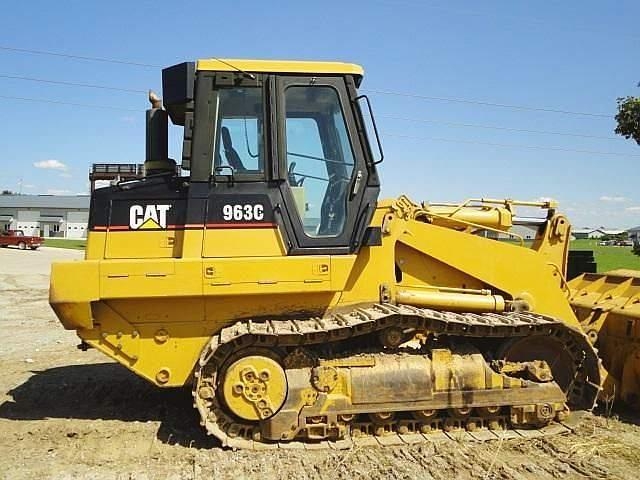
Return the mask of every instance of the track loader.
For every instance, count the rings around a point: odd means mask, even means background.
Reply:
[[[554,203],[475,198],[458,204],[416,203],[405,196],[380,201],[377,165],[384,157],[367,97],[357,92],[364,75],[361,67],[346,63],[204,59],[163,69],[163,99],[152,96],[152,108],[147,111],[146,176],[92,192],[86,253],[83,261],[53,263],[49,302],[65,328],[76,330],[84,347],[94,347],[158,387],[190,387],[202,426],[224,446],[243,448],[346,446],[355,438],[382,443],[415,442],[427,435],[465,433],[477,439],[497,438],[495,432],[542,432],[560,429],[572,411],[592,409],[602,386],[601,364],[570,303],[565,275],[571,226]],[[184,128],[181,166],[167,156],[167,119]],[[536,225],[537,235],[531,247],[509,230],[519,224]],[[519,207],[540,209],[537,218],[517,216]]]

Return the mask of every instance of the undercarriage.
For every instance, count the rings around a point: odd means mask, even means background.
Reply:
[[[323,318],[258,322],[243,321],[226,328],[214,336],[202,355],[195,373],[193,395],[204,425],[223,445],[238,448],[258,448],[291,443],[349,446],[353,438],[374,437],[430,435],[439,432],[483,432],[500,432],[513,429],[538,429],[566,420],[571,410],[592,409],[599,390],[599,360],[583,334],[552,318],[529,313],[483,314],[442,312],[406,306],[381,304]]]

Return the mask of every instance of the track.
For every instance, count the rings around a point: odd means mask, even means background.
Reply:
[[[335,314],[328,317],[302,320],[278,320],[259,322],[244,320],[225,328],[215,335],[204,350],[196,369],[193,393],[195,406],[199,411],[207,432],[219,439],[223,446],[247,449],[286,448],[331,448],[340,449],[358,445],[394,445],[446,440],[467,441],[484,441],[502,438],[530,438],[570,431],[569,425],[555,422],[538,429],[510,429],[508,418],[504,416],[492,418],[496,423],[491,425],[482,418],[472,418],[474,428],[466,428],[464,423],[449,425],[441,415],[435,418],[427,429],[416,422],[394,423],[373,436],[368,425],[356,422],[352,426],[352,434],[334,441],[326,440],[311,443],[298,441],[268,442],[261,439],[255,424],[240,420],[228,414],[216,395],[203,398],[197,393],[201,387],[217,388],[219,369],[234,353],[247,347],[292,350],[296,347],[318,345],[347,340],[354,340],[361,336],[381,331],[391,326],[428,332],[435,336],[466,337],[476,339],[498,339],[507,340],[528,337],[551,337],[562,345],[574,364],[574,376],[565,390],[568,405],[577,410],[587,410],[593,408],[599,388],[599,361],[595,352],[582,332],[550,317],[529,313],[480,314],[444,312],[402,305],[377,304],[367,308],[358,308],[346,314]]]

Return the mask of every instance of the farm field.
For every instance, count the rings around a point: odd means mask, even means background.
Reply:
[[[584,239],[573,240],[570,245],[570,250],[593,250],[597,266],[598,272],[601,273],[616,269],[627,269],[640,270],[640,256],[633,253],[631,247],[611,246],[605,246],[599,245],[599,240]]]
[[[43,247],[39,251],[0,250],[0,361],[3,371],[0,384],[0,479],[199,479],[203,478],[276,480],[281,478],[302,479],[502,479],[636,479],[640,466],[640,417],[620,412],[613,416],[587,415],[573,433],[543,438],[500,440],[482,443],[448,441],[389,447],[357,447],[350,450],[307,450],[233,451],[223,449],[201,431],[189,391],[182,389],[162,390],[154,387],[94,350],[83,352],[76,349],[78,340],[74,333],[63,329],[47,304],[50,261],[81,258],[81,251]]]

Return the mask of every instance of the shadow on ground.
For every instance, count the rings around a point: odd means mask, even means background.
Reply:
[[[199,423],[199,416],[193,407],[190,389],[186,388],[163,389],[155,386],[115,363],[73,365],[37,371],[26,381],[8,392],[12,399],[0,404],[0,418],[21,421],[54,418],[96,420],[118,420],[126,422],[140,422],[155,421],[160,423],[156,436],[162,443],[182,445],[186,447],[205,448],[219,447],[219,443],[211,437],[206,435]],[[613,415],[626,423],[640,425],[640,415],[635,411],[616,405],[612,412],[605,412],[602,407],[594,413],[605,416]]]
[[[33,375],[27,381],[7,393],[14,398],[0,405],[0,418],[15,420],[38,420],[49,418],[120,420],[128,422],[160,421],[157,438],[165,443],[204,448],[218,446],[214,440],[206,435],[199,423],[199,417],[192,405],[191,391],[187,388],[161,389],[136,376],[118,364],[103,363],[99,364],[66,366],[37,371],[32,371]]]
[[[621,407],[617,407],[613,409],[613,416],[622,422],[636,425],[640,426],[640,411],[635,410],[628,406]],[[608,415],[603,414],[604,417]]]

